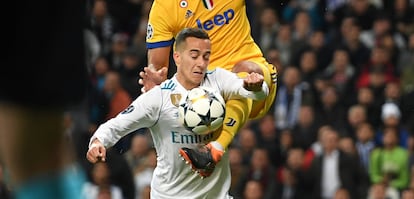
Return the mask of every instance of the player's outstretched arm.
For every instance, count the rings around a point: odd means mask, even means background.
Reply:
[[[99,161],[105,161],[106,159],[106,149],[102,143],[97,139],[94,139],[91,144],[88,151],[86,156],[89,162],[94,163],[98,162]]]
[[[155,86],[158,85],[165,80],[166,80],[168,71],[169,63],[169,59],[171,47],[167,46],[168,47],[163,47],[151,49],[148,49],[148,67],[145,67],[144,70],[139,73],[140,78],[138,82],[141,85],[143,85],[142,90],[142,92],[146,92],[148,91]]]

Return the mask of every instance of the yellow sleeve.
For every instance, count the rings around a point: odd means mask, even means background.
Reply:
[[[147,33],[146,38],[147,48],[149,49],[168,46],[172,44],[174,40],[175,32],[174,34],[175,27],[177,23],[177,11],[176,6],[173,6],[174,0],[154,0],[149,14],[149,18],[147,28]]]

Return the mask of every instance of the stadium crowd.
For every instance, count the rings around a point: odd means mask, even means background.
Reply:
[[[414,0],[289,0],[283,1],[261,0],[245,0],[252,28],[251,34],[262,50],[269,62],[278,67],[278,90],[274,106],[264,118],[250,122],[240,131],[227,151],[230,157],[232,176],[231,194],[237,199],[357,199],[414,198]],[[146,129],[141,129],[124,138],[108,151],[106,163],[89,164],[85,157],[90,136],[100,124],[124,110],[141,92],[141,87],[138,83],[138,74],[146,65],[146,47],[145,42],[148,14],[153,0],[89,0],[84,33],[90,84],[88,95],[81,106],[67,112],[65,123],[68,139],[74,144],[75,154],[79,162],[87,172],[89,182],[84,185],[85,198],[140,199],[149,198],[151,176],[156,164],[156,156],[150,135]],[[13,193],[13,188],[8,186],[7,169],[0,164],[0,198],[6,198],[6,192]],[[174,73],[171,66],[169,74]]]

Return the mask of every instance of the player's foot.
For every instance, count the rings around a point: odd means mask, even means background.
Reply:
[[[181,148],[179,152],[180,154],[186,162],[187,163],[191,165],[192,170],[196,172],[202,177],[207,177],[211,175],[214,170],[217,163],[221,158],[223,154],[223,151],[218,150],[214,148],[210,143],[206,145],[196,149],[185,148]]]

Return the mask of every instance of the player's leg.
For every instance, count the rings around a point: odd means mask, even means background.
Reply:
[[[264,79],[269,88],[269,93],[267,97],[263,100],[254,100],[252,103],[252,109],[250,114],[249,119],[259,119],[266,115],[269,110],[273,104],[276,96],[277,86],[277,72],[276,67],[273,66],[273,65],[266,62],[263,62],[256,65],[260,67],[261,73],[264,77]]]
[[[221,132],[214,141],[212,141],[206,145],[206,150],[197,151],[186,148],[180,150],[180,153],[185,160],[192,165],[193,169],[197,170],[201,176],[206,177],[210,175],[214,169],[214,165],[221,160],[225,150],[229,146],[237,132],[242,128],[251,115],[253,101],[250,99],[241,99],[239,100],[230,100],[226,102],[226,111],[225,120]],[[234,66],[233,71],[242,77],[248,73],[255,72],[264,75],[266,83],[268,84],[270,89],[275,90],[276,85],[269,85],[272,81],[271,75],[272,73],[266,67],[251,61],[241,61]],[[263,113],[267,112],[273,100],[263,100],[256,102],[256,107],[262,107],[268,108],[264,111],[258,112]],[[254,117],[259,116],[255,112]],[[270,91],[274,94],[276,92]]]
[[[228,100],[226,103],[226,108],[225,119],[223,125],[223,127],[214,133],[213,140],[206,145],[201,147],[199,150],[195,150],[187,148],[181,148],[179,152],[185,161],[192,166],[192,169],[196,171],[199,175],[203,177],[209,177],[214,170],[215,166],[221,159],[224,154],[225,149],[229,146],[237,132],[241,129],[248,119],[251,108],[251,104],[252,100],[248,99],[239,99],[237,100]]]

